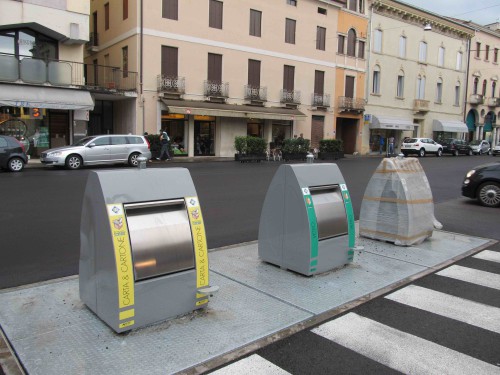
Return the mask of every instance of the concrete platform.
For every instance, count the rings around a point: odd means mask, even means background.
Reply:
[[[78,277],[74,277],[0,292],[0,326],[19,362],[28,374],[146,374],[200,373],[229,361],[282,337],[320,322],[359,304],[443,267],[459,259],[485,249],[496,241],[435,230],[432,238],[418,246],[400,247],[387,243],[364,239],[356,240],[364,249],[356,252],[353,263],[341,269],[308,278],[262,262],[257,257],[257,242],[211,251],[209,255],[210,261],[211,285],[220,285],[220,291],[212,297],[207,309],[125,334],[116,334],[81,303],[78,294]]]

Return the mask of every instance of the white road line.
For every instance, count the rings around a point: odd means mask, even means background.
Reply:
[[[241,360],[233,363],[212,373],[218,375],[232,375],[236,374],[241,375],[254,375],[258,374],[281,375],[289,375],[289,373],[258,355],[254,354]]]
[[[500,290],[500,275],[488,272],[460,266],[456,265],[453,265],[437,273],[437,275],[443,276],[487,287],[495,289]]]
[[[410,334],[405,333],[354,313],[348,314],[324,324],[312,330],[313,332],[389,367],[406,374],[498,374],[499,368],[469,356]]]
[[[495,332],[500,334],[500,308],[498,308],[456,297],[429,289],[413,285],[411,285],[386,296],[385,298],[423,310],[427,311]]]
[[[485,250],[473,256],[473,258],[475,258],[490,261],[500,263],[500,252],[497,252],[489,250]]]

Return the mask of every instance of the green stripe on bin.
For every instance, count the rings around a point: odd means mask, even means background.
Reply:
[[[355,230],[354,215],[353,210],[352,203],[349,192],[346,185],[342,184],[341,187],[342,195],[345,207],[348,225],[349,246],[349,250],[350,249],[354,248],[355,244]],[[351,254],[349,253],[349,257],[351,258]]]
[[[311,194],[304,194],[304,199],[306,206],[307,213],[309,222],[310,236],[310,257],[312,260],[318,257],[318,229],[315,211]]]

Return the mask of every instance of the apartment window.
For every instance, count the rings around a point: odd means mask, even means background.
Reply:
[[[108,30],[109,28],[109,3],[107,3],[104,5],[105,21],[105,30]]]
[[[209,53],[208,56],[208,68],[207,77],[208,81],[220,83],[222,82],[222,55]]]
[[[358,58],[363,59],[364,59],[365,47],[365,42],[363,41],[359,41],[358,44]]]
[[[122,64],[123,74],[123,78],[127,78],[128,76],[128,46],[122,48]]]
[[[293,91],[294,89],[294,76],[295,68],[296,67],[292,66],[285,65],[284,68],[283,89],[289,91]]]
[[[380,80],[381,82],[380,75],[380,67],[377,65],[376,65],[373,72],[373,76],[372,93],[375,94],[380,94]]]
[[[319,7],[318,8],[318,13],[320,14],[327,15],[327,9]]]
[[[436,103],[442,103],[442,94],[443,82],[441,78],[439,78],[437,82],[436,91]]]
[[[427,43],[423,41],[421,43],[420,41],[419,54],[419,62],[426,62],[427,58]]]
[[[261,61],[249,59],[248,62],[248,85],[249,85],[256,88],[261,86],[260,85],[260,84]]]
[[[285,39],[285,43],[295,44],[295,43],[296,21],[291,19],[286,19]]]
[[[345,48],[345,36],[343,35],[338,35],[338,53],[340,54],[344,54]]]
[[[444,66],[445,52],[445,48],[443,47],[439,47],[438,56],[438,65],[439,67],[443,67]]]
[[[320,71],[316,70],[315,72],[314,91],[315,94],[322,95],[324,94],[324,71]]]
[[[477,42],[476,43],[476,58],[480,58],[480,55],[481,43]]]
[[[499,49],[497,48],[495,48],[494,51],[494,55],[493,62],[496,63],[498,62],[498,53]]]
[[[483,80],[482,94],[484,98],[485,95],[486,97],[487,81],[487,80]]]
[[[382,53],[382,30],[378,29],[376,29],[374,33],[374,46],[373,48],[374,52]]]
[[[209,7],[209,27],[213,28],[222,29],[223,13],[223,2],[215,0],[210,0]]]
[[[326,32],[326,28],[321,27],[317,26],[316,48],[318,50],[325,50]]]
[[[403,98],[404,96],[404,72],[400,71],[398,75],[397,82],[397,89],[396,96],[399,98]]]
[[[162,3],[162,18],[165,18],[173,20],[178,20],[178,0],[163,0]]]
[[[123,20],[124,20],[128,18],[128,0],[123,0],[122,6],[123,14]]]
[[[460,84],[461,83],[457,82],[455,88],[455,97],[454,104],[455,106],[459,106],[460,104]]]
[[[456,70],[461,70],[462,68],[462,64],[463,54],[462,52],[458,52],[457,55],[456,66]]]
[[[493,81],[492,84],[492,88],[491,97],[493,98],[497,97],[495,96],[496,92],[496,81]]]
[[[488,61],[489,59],[490,46],[488,45],[486,45],[485,48],[485,60]]]
[[[355,56],[356,40],[356,33],[354,29],[350,29],[348,32],[347,41],[347,55],[350,56]]]
[[[173,77],[178,77],[178,48],[166,46],[161,46],[161,74],[164,76],[175,78]]]
[[[249,34],[252,36],[261,37],[261,26],[262,12],[256,10],[250,9],[250,29]]]
[[[297,6],[297,0],[287,0],[287,4],[294,6]]]
[[[357,9],[357,0],[348,0],[348,9],[354,11],[358,10]]]
[[[399,57],[404,58],[406,57],[406,52],[407,38],[404,36],[400,36],[399,43]]]
[[[345,97],[352,98],[354,98],[355,76],[346,76],[345,79]]]
[[[477,77],[474,78],[473,89],[473,94],[478,94],[478,90],[479,78]]]
[[[425,76],[423,76],[419,75],[417,78],[417,85],[416,90],[417,88],[416,95],[416,99],[425,99],[425,86],[426,80]]]

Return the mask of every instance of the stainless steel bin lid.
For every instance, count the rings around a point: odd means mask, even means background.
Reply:
[[[341,190],[338,185],[328,185],[326,186],[319,186],[309,187],[313,202],[317,220],[319,240],[321,240],[345,234],[347,233],[348,229],[347,219]]]

